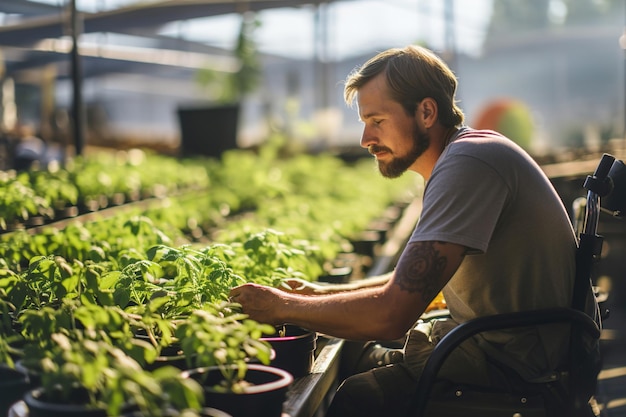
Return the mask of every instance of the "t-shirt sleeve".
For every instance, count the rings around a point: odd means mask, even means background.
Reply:
[[[507,202],[510,191],[505,182],[496,171],[485,162],[473,156],[461,154],[450,154],[437,164],[426,186],[423,199],[423,211],[409,242],[426,241],[440,241],[464,245],[471,251],[485,253],[487,249],[498,220]]]

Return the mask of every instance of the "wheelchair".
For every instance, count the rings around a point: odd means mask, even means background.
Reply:
[[[427,361],[410,404],[407,417],[588,417],[600,415],[594,398],[598,374],[601,368],[599,342],[602,326],[601,321],[608,317],[608,311],[598,311],[597,317],[591,317],[583,311],[590,288],[599,306],[600,296],[593,284],[593,266],[600,258],[602,247],[602,236],[596,234],[600,213],[606,212],[620,218],[626,208],[626,168],[623,162],[608,154],[604,154],[594,174],[587,177],[583,185],[587,192],[584,204],[576,203],[584,209],[584,218],[581,224],[575,220],[574,224],[579,240],[576,256],[576,274],[571,307],[546,309],[509,313],[477,318],[460,324],[442,338]],[[506,369],[507,379],[511,382],[504,387],[489,388],[464,385],[438,379],[437,374],[451,352],[464,341],[486,331],[511,329],[553,323],[565,323],[570,325],[569,352],[559,368],[552,370],[548,378],[539,382],[529,382],[524,380],[512,370]]]

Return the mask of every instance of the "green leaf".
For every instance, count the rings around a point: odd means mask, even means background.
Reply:
[[[100,288],[105,289],[113,289],[118,282],[122,274],[121,271],[110,271],[112,272],[105,273],[100,280],[99,284]]]

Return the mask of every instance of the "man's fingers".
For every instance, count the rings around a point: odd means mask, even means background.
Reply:
[[[296,291],[304,289],[306,287],[306,283],[296,279],[290,278],[291,279],[286,279],[281,282],[280,284],[280,288],[284,290],[291,291]]]

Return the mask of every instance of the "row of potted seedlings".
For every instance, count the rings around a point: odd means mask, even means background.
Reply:
[[[250,370],[269,372],[264,366],[271,364],[273,348],[268,336],[277,336],[277,329],[249,320],[227,301],[228,289],[245,281],[235,270],[244,271],[254,265],[256,272],[264,262],[244,247],[258,244],[259,236],[253,236],[240,247],[218,244],[199,249],[158,244],[149,248],[144,256],[140,251],[124,251],[114,260],[107,253],[101,261],[71,262],[57,255],[32,257],[25,272],[17,274],[5,273],[1,281],[2,322],[1,360],[7,368],[24,370],[17,386],[23,388],[38,388],[24,397],[31,416],[46,415],[92,415],[74,403],[85,402],[95,415],[167,415],[177,410],[198,411],[203,403],[228,409],[236,415],[247,415],[237,408],[244,403],[224,404],[213,395],[220,391],[246,393]],[[289,273],[290,265],[264,275],[263,282],[272,282]],[[283,378],[282,396],[294,376],[269,368],[271,375]],[[58,402],[74,404],[69,411]],[[237,262],[225,260],[234,255]],[[281,408],[282,400],[272,406]],[[9,407],[14,397],[3,406]],[[208,374],[217,370],[217,376]],[[49,414],[51,408],[58,414]],[[46,403],[53,399],[53,406]]]
[[[401,188],[362,192],[363,169],[345,166],[330,156],[300,156],[281,162],[272,156],[233,152],[218,169],[205,169],[211,184],[209,191],[163,199],[163,204],[149,208],[120,210],[116,215],[82,224],[79,217],[62,229],[45,227],[32,234],[23,230],[4,235],[0,245],[0,356],[3,390],[7,393],[0,404],[0,415],[22,397],[31,417],[57,415],[139,416],[210,415],[249,415],[259,407],[279,417],[289,382],[310,370],[316,335],[287,326],[279,329],[247,319],[227,298],[230,287],[248,281],[277,286],[283,278],[295,277],[314,280],[323,274],[327,265],[349,246],[347,237],[364,227],[354,212],[373,219],[372,206],[385,207],[398,196]],[[292,339],[306,345],[303,357],[308,364],[287,364],[278,342]],[[271,405],[247,405],[242,396],[257,398],[266,383],[273,387]],[[234,405],[224,402],[226,392],[235,397]],[[10,375],[18,377],[11,389],[7,382]],[[363,209],[362,196],[374,198]],[[371,170],[370,188],[377,175]],[[253,188],[256,194],[237,191]],[[309,170],[321,165],[327,170]]]
[[[208,186],[208,177],[205,166],[207,162],[202,164],[190,161],[185,164],[185,169],[181,170],[179,161],[165,156],[150,154],[138,149],[128,151],[110,152],[101,152],[88,156],[82,156],[69,160],[63,167],[56,161],[41,169],[33,169],[26,171],[0,171],[0,232],[5,233],[15,230],[37,226],[122,204],[167,195],[181,190],[193,188],[204,188]]]

